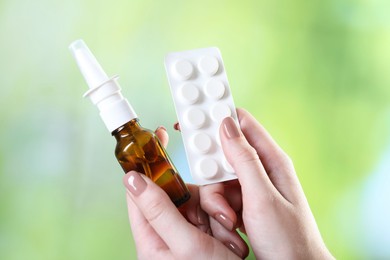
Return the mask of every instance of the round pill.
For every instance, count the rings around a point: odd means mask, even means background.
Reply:
[[[178,92],[182,101],[185,103],[190,104],[194,104],[198,99],[200,95],[199,91],[196,85],[192,84],[185,84],[181,86]]]
[[[189,79],[192,75],[194,70],[192,65],[189,61],[185,60],[178,60],[174,65],[174,69],[176,77],[180,80],[185,80]]]
[[[228,161],[224,159],[223,162],[223,166],[225,171],[230,174],[234,174],[234,170],[231,165],[227,162]]]
[[[203,154],[208,152],[211,149],[212,145],[212,141],[210,137],[207,134],[203,133],[199,133],[194,136],[192,140],[194,149],[197,152],[199,152]]]
[[[204,88],[206,95],[214,99],[218,100],[222,98],[224,96],[225,92],[225,86],[222,81],[214,79],[210,79],[205,85]]]
[[[231,110],[229,106],[225,104],[216,104],[211,110],[211,114],[212,118],[214,121],[219,122],[221,121],[225,118],[231,116]]]
[[[185,119],[189,127],[191,127],[197,129],[203,126],[206,120],[206,117],[203,111],[199,109],[195,108],[192,108],[188,110],[186,114],[186,118]]]
[[[208,158],[200,161],[198,167],[198,172],[200,176],[206,179],[211,179],[215,177],[217,175],[218,171],[218,165],[216,161],[210,158]]]
[[[203,56],[199,61],[198,66],[199,70],[204,74],[211,76],[217,73],[218,69],[219,69],[219,65],[218,61],[215,57],[211,56]]]

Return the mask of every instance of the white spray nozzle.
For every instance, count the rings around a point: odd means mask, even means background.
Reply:
[[[111,132],[137,116],[128,101],[122,96],[120,87],[116,80],[118,77],[116,76],[109,78],[83,40],[79,39],[70,44],[69,48],[75,59],[81,72],[89,87],[89,90],[83,95],[89,97],[94,104],[97,105],[100,111],[100,115],[110,132]]]
[[[69,48],[75,59],[81,72],[87,83],[90,89],[93,89],[99,86],[108,80],[109,78],[98,62],[95,57],[90,50],[83,40],[80,39],[73,42],[69,47]]]

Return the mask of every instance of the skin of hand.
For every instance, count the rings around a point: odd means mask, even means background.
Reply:
[[[127,203],[130,223],[137,251],[138,259],[233,259],[244,258],[248,255],[249,250],[246,244],[235,230],[228,230],[221,225],[215,220],[210,218],[200,207],[199,187],[195,185],[188,185],[191,195],[191,199],[181,207],[177,209],[164,191],[145,176],[136,172],[132,171],[123,176],[123,182],[127,189]],[[165,128],[161,127],[156,130],[156,134],[165,147],[168,142],[168,137]],[[215,234],[212,235],[212,229]]]
[[[262,126],[256,120],[253,116],[243,109],[237,109],[240,128],[236,124],[232,118],[224,118],[220,128],[220,134],[222,146],[226,157],[238,176],[238,180],[203,186],[199,189],[200,201],[203,210],[227,229],[232,230],[238,228],[247,235],[253,251],[257,259],[334,259],[326,247],[321,236],[295,171],[292,161],[288,156],[276,143]]]

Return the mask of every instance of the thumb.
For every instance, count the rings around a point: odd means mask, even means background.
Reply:
[[[220,133],[221,141],[224,153],[228,161],[234,169],[238,177],[242,190],[243,197],[250,196],[256,195],[269,197],[270,192],[273,192],[274,188],[262,164],[256,151],[248,142],[236,124],[232,117],[227,117],[221,122]]]
[[[131,199],[138,208],[145,219],[152,227],[155,231],[173,252],[177,249],[177,242],[180,241],[182,249],[189,248],[193,243],[188,237],[199,231],[193,226],[188,223],[175,206],[164,191],[143,174],[140,174],[134,171],[131,171],[123,177],[123,182],[127,189]],[[207,236],[203,232],[200,236]]]

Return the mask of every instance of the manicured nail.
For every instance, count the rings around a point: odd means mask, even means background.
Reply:
[[[146,188],[147,184],[144,179],[140,176],[140,174],[134,171],[130,171],[124,176],[127,176],[123,179],[124,184],[129,191],[135,196],[137,196],[141,194]]]
[[[216,213],[218,214],[215,214],[214,218],[227,229],[231,231],[232,229],[233,231],[234,226],[233,221],[232,221],[224,215],[220,213]]]
[[[245,257],[244,256],[242,251],[241,250],[235,243],[231,242],[228,242],[224,243],[227,248],[228,248],[234,253],[241,258]]]
[[[175,123],[173,127],[174,127],[175,130],[180,131],[181,129],[180,130],[180,125],[178,121],[177,123]]]
[[[237,127],[235,122],[232,117],[226,117],[222,122],[222,124],[224,131],[225,136],[229,139],[236,138],[240,136],[240,134]]]
[[[158,127],[157,127],[155,132],[156,132],[161,129],[162,130],[167,131],[167,130],[164,126],[160,126]]]

